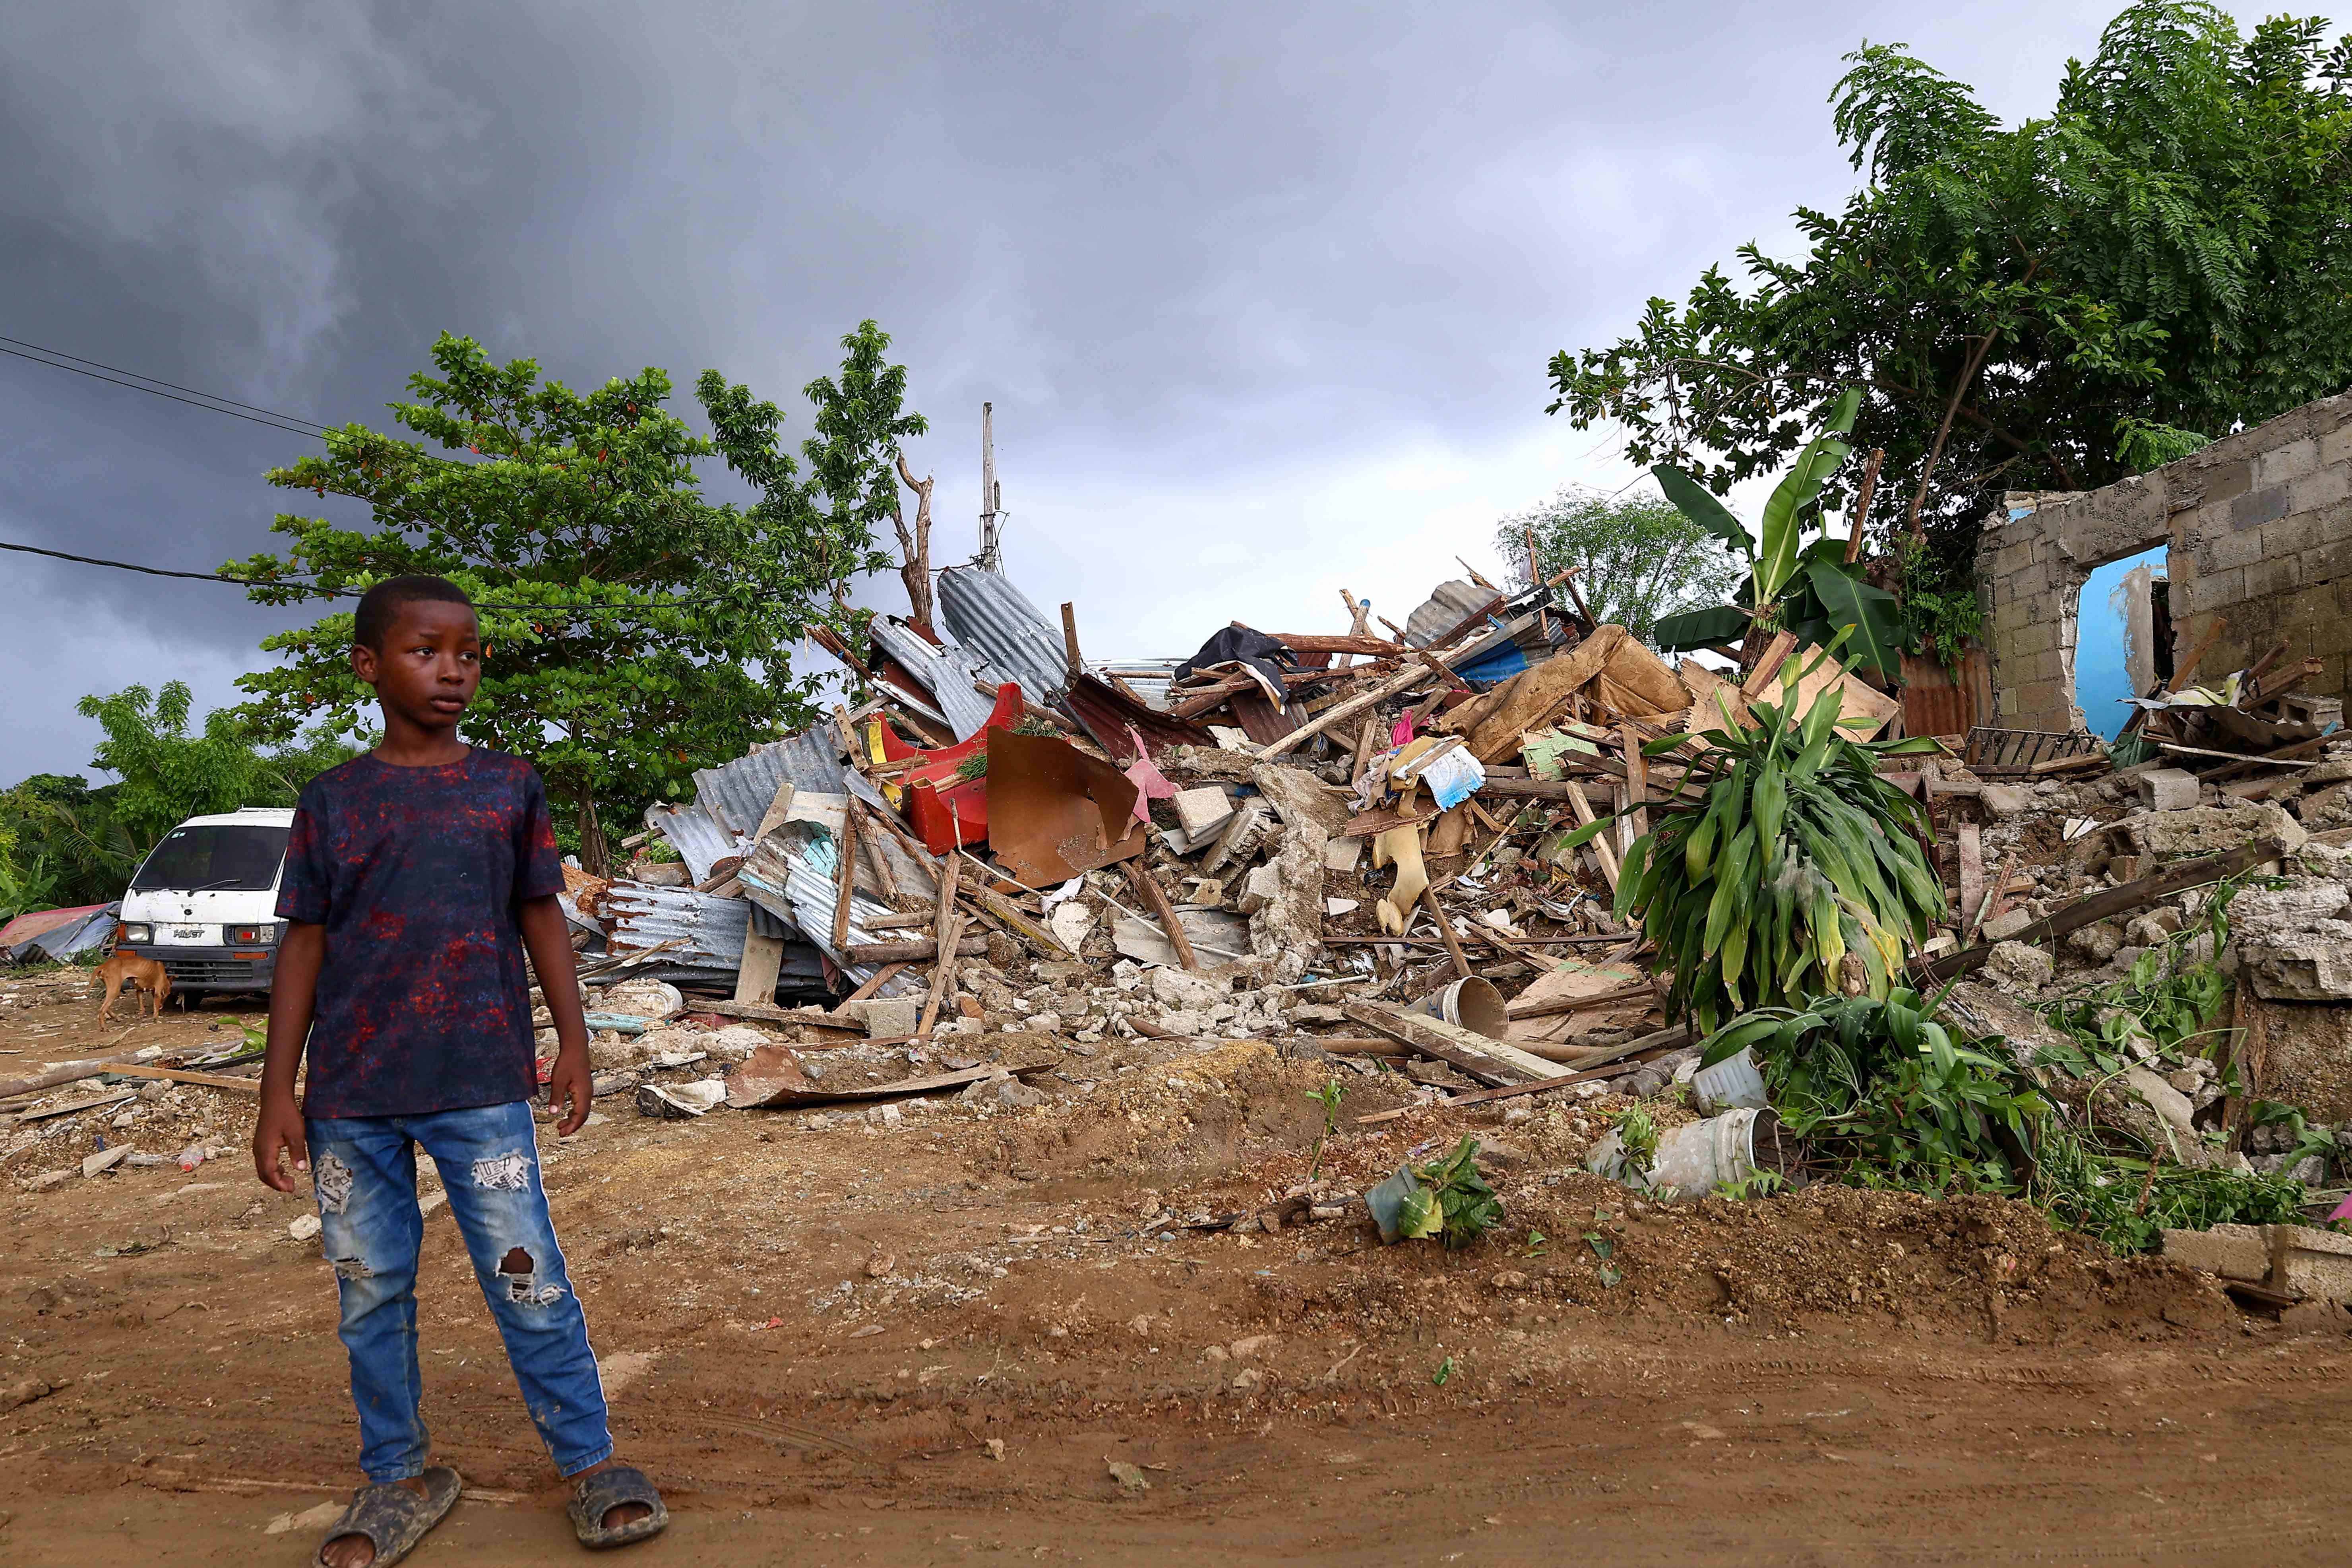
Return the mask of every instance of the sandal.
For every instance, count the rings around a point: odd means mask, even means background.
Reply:
[[[582,1545],[593,1549],[606,1549],[627,1544],[653,1536],[666,1528],[669,1516],[659,1494],[644,1472],[631,1467],[618,1467],[584,1475],[577,1483],[567,1510]],[[652,1510],[646,1516],[622,1525],[608,1527],[602,1522],[612,1509],[632,1503],[645,1505]]]
[[[363,1536],[374,1550],[372,1568],[388,1568],[403,1560],[453,1506],[462,1488],[462,1479],[453,1468],[433,1466],[422,1473],[427,1487],[422,1495],[397,1482],[374,1483],[358,1489],[341,1517],[328,1530],[314,1558],[314,1568],[326,1568],[325,1546],[342,1537]]]

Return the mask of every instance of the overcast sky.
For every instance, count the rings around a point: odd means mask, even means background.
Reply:
[[[708,365],[788,408],[793,441],[808,433],[799,386],[837,363],[837,338],[869,315],[889,331],[931,431],[910,458],[939,479],[935,560],[969,554],[976,528],[979,405],[993,401],[1009,573],[1045,609],[1073,598],[1088,655],[1182,655],[1232,617],[1276,630],[1343,630],[1342,586],[1399,622],[1462,554],[1494,573],[1493,525],[1567,481],[1626,482],[1610,438],[1544,416],[1550,353],[1614,340],[1652,294],[1675,295],[1748,238],[1787,253],[1795,204],[1835,207],[1853,185],[1824,104],[1842,54],[1864,41],[1906,40],[2011,118],[2046,111],[2067,56],[2089,54],[2114,4],[1473,5],[695,4],[76,4],[7,7],[0,42],[0,333],[330,423],[382,417],[438,330],[466,332],[577,385],[659,364],[684,388]],[[0,359],[0,538],[195,571],[265,548],[283,500],[259,475],[309,448],[296,437],[10,359]],[[216,707],[284,615],[247,605],[239,591],[0,555],[0,784],[37,770],[87,771],[96,727],[73,710],[81,695],[182,678]]]

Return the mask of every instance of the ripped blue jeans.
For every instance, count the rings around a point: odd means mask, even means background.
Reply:
[[[417,1199],[415,1150],[432,1156],[533,1422],[560,1471],[568,1478],[612,1456],[606,1399],[553,1228],[541,1180],[531,1107],[520,1102],[413,1116],[305,1121],[324,1253],[338,1275],[341,1339],[348,1351],[362,1436],[361,1468],[373,1482],[402,1480],[423,1473],[430,1441],[422,1415],[415,1290],[424,1222]]]

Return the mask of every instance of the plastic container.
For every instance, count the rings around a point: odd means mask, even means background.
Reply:
[[[1735,1109],[1760,1110],[1768,1104],[1765,1087],[1749,1048],[1745,1048],[1712,1067],[1699,1069],[1689,1081],[1696,1109],[1709,1114]]]
[[[1626,1171],[1620,1136],[1613,1131],[1595,1144],[1588,1159],[1588,1170],[1639,1189],[1689,1202],[1713,1194],[1720,1184],[1742,1182],[1755,1172],[1754,1131],[1760,1110],[1741,1109],[1661,1133],[1651,1170],[1636,1174]]]
[[[1474,976],[1459,980],[1414,1002],[1410,1009],[1412,1013],[1437,1018],[1490,1038],[1504,1039],[1508,1022],[1506,1004],[1499,991],[1488,981]]]

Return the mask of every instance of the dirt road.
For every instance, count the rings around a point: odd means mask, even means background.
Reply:
[[[1506,1235],[1465,1253],[1380,1246],[1355,1215],[1252,1237],[1138,1225],[1142,1215],[1244,1209],[1307,1176],[1322,1113],[1306,1096],[1324,1070],[1232,1046],[1091,1062],[1095,1089],[1034,1110],[930,1110],[895,1124],[751,1112],[656,1122],[617,1101],[570,1144],[541,1139],[547,1184],[607,1378],[622,1448],[667,1487],[677,1524],[631,1562],[824,1564],[1039,1562],[1622,1563],[2336,1563],[2352,1517],[2337,1479],[2352,1458],[2351,1345],[2339,1329],[2304,1333],[2240,1312],[2209,1279],[2148,1259],[2112,1260],[2018,1205],[1831,1191],[1654,1209],[1572,1168],[1606,1108],[1559,1108],[1510,1125],[1425,1110],[1328,1144],[1319,1174],[1355,1186],[1465,1127],[1505,1144]],[[119,1106],[58,1120],[89,1125],[0,1158],[0,1563],[304,1563],[317,1528],[268,1528],[344,1495],[354,1443],[328,1266],[287,1227],[309,1205],[266,1192],[236,1156],[196,1170],[149,1165],[24,1193],[16,1184],[107,1135],[162,1152],[202,1131],[241,1146],[247,1114],[238,1096],[189,1089],[112,1128]],[[578,1552],[444,1207],[428,1221],[421,1321],[436,1439],[476,1489],[417,1561],[541,1563]],[[1353,1079],[1346,1116],[1394,1101],[1380,1081]],[[159,1027],[210,1032],[197,1014]]]

